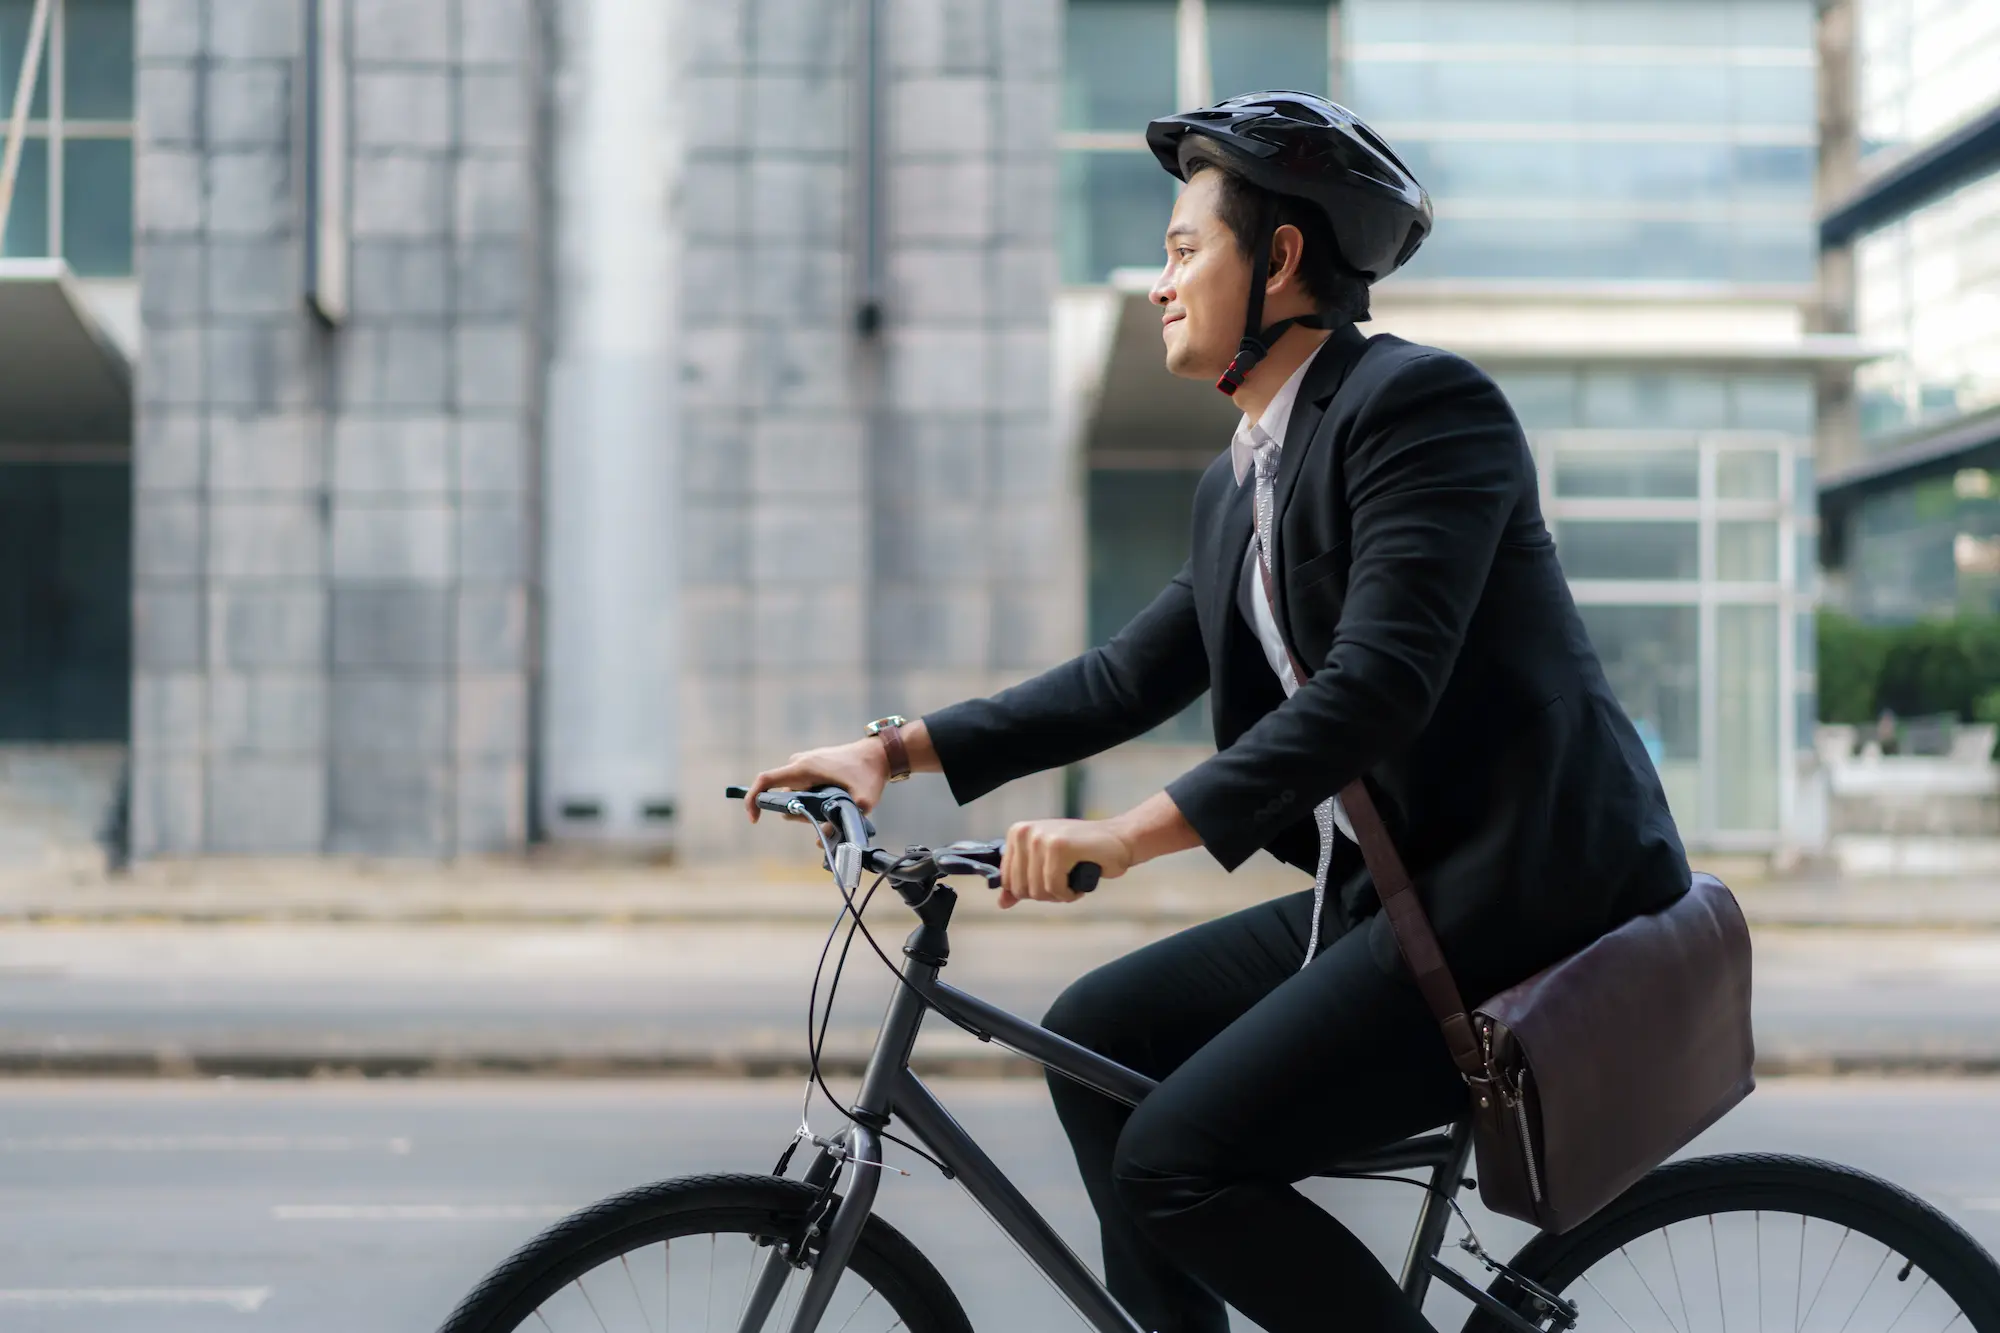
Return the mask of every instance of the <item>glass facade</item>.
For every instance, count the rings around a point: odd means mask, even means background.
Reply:
[[[1440,225],[1407,270],[1410,277],[1810,282],[1814,264],[1815,62],[1811,0],[1536,0],[1352,0],[1336,9],[1314,2],[1208,0],[1206,84],[1216,98],[1273,86],[1332,93],[1382,131],[1432,193]],[[1176,50],[1176,5],[1168,0],[1070,0],[1064,114],[1067,282],[1100,281],[1112,268],[1158,263],[1161,201],[1172,188],[1144,151],[1146,120],[1172,110],[1187,53]]]
[[[1897,351],[1859,367],[1856,377],[1864,439],[1881,442],[1905,432],[2000,403],[2000,241],[2000,173],[1965,185],[1891,224],[1860,238],[1855,245],[1855,317],[1860,336]]]
[[[1581,369],[1496,373],[1527,429],[1539,460],[1545,508],[1582,617],[1612,687],[1652,755],[1685,836],[1696,843],[1767,842],[1782,828],[1785,748],[1810,749],[1815,681],[1811,647],[1811,568],[1817,541],[1811,465],[1813,406],[1809,376]]]
[[[62,256],[82,276],[129,276],[132,271],[134,68],[133,0],[54,0],[23,148],[22,164],[0,256]],[[0,108],[11,108],[26,49],[34,0],[0,0]]]
[[[1863,618],[1886,623],[1959,613],[2000,613],[2000,474],[1971,468],[1868,496],[1858,503],[1846,529],[1850,609]]]
[[[1709,288],[1804,288],[1815,279],[1816,23],[1813,0],[1347,0],[1340,4],[1207,1],[1206,60],[1177,42],[1192,14],[1187,0],[1069,0],[1063,141],[1064,280],[1096,284],[1122,266],[1156,267],[1174,184],[1144,150],[1143,124],[1198,86],[1220,97],[1262,86],[1327,91],[1378,128],[1431,190],[1439,221],[1399,283],[1508,281],[1545,292],[1682,282]],[[1618,698],[1636,723],[1691,844],[1768,848],[1783,838],[1791,802],[1790,751],[1810,749],[1816,692],[1810,636],[1818,532],[1813,482],[1814,384],[1808,371],[1697,370],[1520,362],[1492,366],[1536,450],[1546,513],[1587,629]],[[1154,595],[1183,561],[1194,472],[1097,470],[1090,475],[1090,634],[1101,643]],[[1199,705],[1152,738],[1201,744],[1207,735]]]
[[[1176,185],[1144,146],[1146,122],[1177,110],[1177,89],[1192,84],[1208,88],[1213,99],[1269,88],[1290,88],[1327,95],[1333,86],[1331,48],[1334,9],[1324,0],[1207,0],[1207,59],[1202,69],[1185,68],[1200,57],[1178,47],[1178,5],[1172,0],[1068,0],[1066,7],[1066,67],[1062,113],[1062,276],[1069,283],[1099,282],[1119,267],[1156,267],[1162,260],[1162,235]]]
[[[2000,6],[1975,0],[1940,3],[1936,0],[1856,0],[1859,128],[1864,165],[1891,160],[1901,150],[1944,134],[1994,104],[2000,59]]]
[[[1546,278],[1591,281],[1672,280],[1809,283],[1814,265],[1815,64],[1812,5],[1806,0],[1576,0],[1565,3],[1494,3],[1490,0],[1352,0],[1342,8],[1346,72],[1342,99],[1385,135],[1433,194],[1437,230],[1405,271],[1409,278]]]

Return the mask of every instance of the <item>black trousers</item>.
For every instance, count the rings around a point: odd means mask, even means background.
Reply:
[[[1225,1302],[1271,1333],[1324,1333],[1326,1329],[1430,1331],[1387,1271],[1351,1232],[1292,1187],[1349,1154],[1448,1123],[1462,1111],[1466,1094],[1432,1017],[1406,974],[1390,975],[1371,955],[1365,928],[1333,940],[1301,971],[1313,903],[1309,892],[1273,900],[1157,942],[1079,978],[1053,1005],[1046,1026],[1161,1082],[1139,1107],[1131,1110],[1056,1074],[1049,1075],[1054,1100],[1100,1224],[1109,1290],[1149,1333],[1227,1333]]]

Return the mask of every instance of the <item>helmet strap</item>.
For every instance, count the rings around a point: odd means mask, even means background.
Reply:
[[[1216,383],[1216,388],[1226,395],[1233,396],[1256,366],[1267,357],[1278,340],[1294,325],[1316,328],[1332,327],[1322,313],[1294,316],[1261,328],[1271,249],[1277,224],[1275,202],[1267,195],[1260,203],[1256,243],[1253,247],[1252,271],[1243,337],[1236,354]]]

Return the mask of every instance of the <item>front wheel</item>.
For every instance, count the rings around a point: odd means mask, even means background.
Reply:
[[[1578,1333],[1754,1333],[1773,1329],[1809,1333],[2000,1333],[2000,1267],[1962,1228],[1930,1205],[1897,1186],[1852,1168],[1788,1155],[1744,1154],[1679,1161],[1651,1173],[1607,1208],[1567,1234],[1536,1236],[1514,1257],[1510,1267],[1578,1306]],[[1546,1313],[1502,1276],[1488,1290],[1546,1328]],[[1466,1333],[1502,1333],[1499,1321],[1475,1311]]]
[[[818,1195],[802,1182],[757,1175],[709,1175],[669,1180],[622,1193],[561,1220],[515,1253],[470,1293],[440,1328],[440,1333],[571,1333],[690,1333],[785,1333],[811,1270],[785,1266],[782,1283],[764,1318],[746,1329],[745,1318],[776,1249],[797,1236]],[[972,1333],[959,1303],[936,1270],[911,1243],[879,1216],[868,1219],[820,1327],[850,1333]]]

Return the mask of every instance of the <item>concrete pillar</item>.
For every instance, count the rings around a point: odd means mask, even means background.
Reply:
[[[553,313],[544,458],[546,681],[540,814],[551,837],[644,845],[669,840],[678,798],[679,559],[678,264],[683,257],[679,163],[683,154],[671,71],[675,66],[673,6],[581,0],[559,7],[554,93],[555,184]]]

